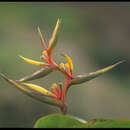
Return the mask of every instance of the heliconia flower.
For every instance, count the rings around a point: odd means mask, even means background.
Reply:
[[[60,71],[64,73],[67,77],[67,79],[72,79],[73,77],[73,64],[71,59],[68,55],[61,53],[62,56],[64,56],[67,62],[66,64],[60,63],[62,64],[59,64]]]
[[[49,65],[43,62],[36,61],[26,58],[25,58],[22,56],[19,57],[22,58],[25,62],[39,66],[47,66]]]
[[[57,84],[55,82],[54,85],[53,83],[51,88],[53,92],[54,94],[55,92],[55,96],[56,94],[58,98],[59,93]]]
[[[55,82],[53,85],[52,83],[51,91],[55,94],[57,99],[62,99],[62,93],[63,95],[62,86],[63,85],[59,84],[57,85]]]
[[[95,78],[108,71],[112,69],[118,65],[124,62],[125,61],[120,61],[112,65],[102,69],[95,71],[97,72],[92,72],[88,74],[80,75],[73,75],[73,64],[71,58],[67,55],[62,53],[62,55],[66,60],[67,61],[64,65],[64,63],[61,63],[58,65],[54,62],[51,56],[52,52],[56,45],[58,40],[60,24],[62,20],[58,19],[50,40],[49,41],[48,46],[46,45],[39,27],[37,28],[41,43],[43,46],[45,50],[42,51],[42,55],[41,58],[44,62],[37,61],[26,58],[22,56],[20,56],[25,62],[39,66],[40,66],[44,67],[32,74],[31,74],[19,79],[20,80],[12,80],[8,78],[4,75],[0,73],[0,76],[8,82],[26,94],[36,99],[45,103],[46,103],[60,107],[60,108],[64,115],[65,114],[67,110],[66,103],[66,97],[68,90],[69,87],[70,89],[70,86],[80,84],[86,82]],[[64,84],[58,83],[57,85],[56,83],[52,84],[51,89],[49,90],[37,85],[29,83],[24,83],[27,81],[29,81],[41,78],[46,76],[55,70],[57,70],[61,72],[61,73],[65,75],[66,80]]]

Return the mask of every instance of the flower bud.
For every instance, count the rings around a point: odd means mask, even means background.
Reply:
[[[65,64],[64,63],[60,63],[59,65],[60,69],[65,70]]]

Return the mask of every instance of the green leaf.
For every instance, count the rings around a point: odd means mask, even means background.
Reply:
[[[110,70],[114,68],[120,64],[124,62],[125,61],[120,61],[112,65],[102,69],[95,71],[97,72],[92,72],[86,75],[79,75],[73,78],[70,83],[70,87],[72,85],[80,84],[93,79],[97,77]]]
[[[44,68],[43,68],[37,71],[30,75],[24,77],[18,80],[20,82],[24,82],[33,80],[41,78],[46,76],[53,71],[52,68],[46,68],[48,67]]]
[[[97,119],[89,121],[86,125],[86,127],[91,128],[130,128],[130,120],[108,120],[100,119]]]
[[[41,118],[34,124],[34,128],[130,128],[130,120],[112,120],[96,119],[92,120],[88,121],[89,122],[83,120],[76,117],[71,116],[69,115],[53,114],[51,115],[49,115]]]
[[[83,120],[79,118],[68,115],[54,114],[50,115],[40,118],[36,123],[35,122],[34,128],[130,128],[130,120],[112,120],[96,119],[92,120],[88,121],[89,122]]]
[[[84,124],[80,121],[79,120],[74,118],[74,117],[67,115],[55,114],[51,114],[53,115],[46,116],[41,118],[35,123],[34,128],[78,128],[83,127],[85,128]]]

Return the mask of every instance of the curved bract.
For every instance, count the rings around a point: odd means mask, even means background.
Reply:
[[[83,83],[93,79],[99,76],[108,71],[109,71],[114,68],[118,65],[126,61],[120,61],[112,65],[102,69],[98,70],[94,72],[88,73],[90,74],[78,75],[71,80],[70,85],[71,87],[71,85],[75,85]]]
[[[36,99],[45,103],[46,103],[58,106],[63,104],[62,103],[60,100],[53,98],[53,96],[52,96],[47,93],[48,91],[43,88],[37,88],[39,87],[32,85],[34,86],[29,86],[29,84],[23,83],[21,84],[20,82],[12,80],[8,78],[4,75],[0,73],[0,76],[8,82],[17,88],[24,93]]]
[[[18,80],[20,82],[24,82],[33,80],[41,78],[46,76],[52,72],[53,72],[53,69],[51,68],[45,67],[47,68],[42,68],[39,70],[38,70],[32,74],[26,76]]]

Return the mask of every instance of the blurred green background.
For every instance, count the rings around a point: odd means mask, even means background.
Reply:
[[[42,33],[47,43],[48,42],[57,20],[60,16],[62,20],[60,36],[57,46],[54,51],[53,56],[58,63],[66,61],[60,56],[60,52],[65,52],[73,59],[74,67],[74,74],[83,74],[95,71],[117,62],[117,61],[125,59],[127,61],[111,71],[103,75],[84,84],[73,86],[69,89],[67,100],[68,106],[68,114],[73,115],[88,120],[98,118],[102,118],[120,120],[130,120],[130,35],[130,8],[129,3],[123,3],[119,2],[115,3],[99,2],[100,3],[82,2],[38,2],[31,3],[23,2],[0,2],[0,71],[10,78],[15,80],[32,73],[40,68],[40,67],[23,62],[19,57],[19,55],[36,60],[40,60],[41,53],[43,50],[37,31],[37,26],[39,25]],[[43,116],[53,113],[60,112],[60,110],[53,106],[42,103],[25,95],[2,79],[0,77],[0,127],[33,127],[36,120]],[[40,85],[46,88],[50,87],[52,83],[57,82],[64,81],[64,77],[58,72],[54,72],[46,77],[31,82]]]

